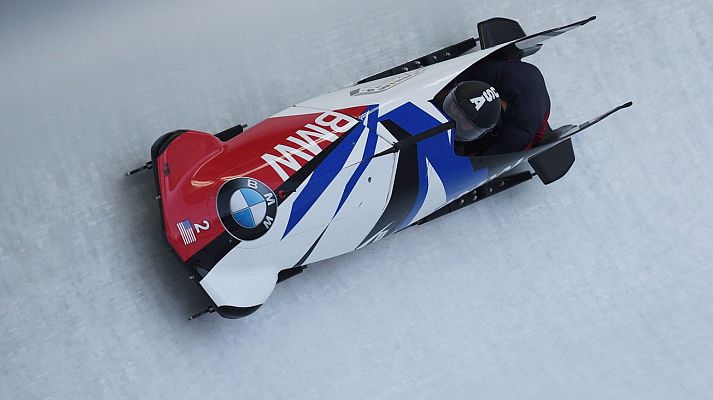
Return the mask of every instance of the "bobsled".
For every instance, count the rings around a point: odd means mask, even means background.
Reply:
[[[224,318],[246,317],[264,304],[278,283],[298,275],[307,265],[359,249],[412,226],[423,224],[537,177],[546,185],[563,178],[575,161],[572,137],[631,103],[627,103],[585,123],[549,129],[539,145],[516,153],[481,156],[459,153],[453,136],[457,123],[442,111],[443,97],[485,58],[504,51],[524,58],[540,50],[546,40],[591,22],[595,17],[528,36],[516,21],[496,17],[477,24],[478,37],[469,39],[359,81],[356,85],[294,105],[251,127],[240,125],[216,134],[184,129],[163,135],[152,145],[150,162],[126,174],[152,169],[167,242],[210,299],[211,305],[196,315],[216,311]]]

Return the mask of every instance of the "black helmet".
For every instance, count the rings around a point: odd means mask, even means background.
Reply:
[[[472,141],[491,131],[496,126],[501,112],[501,104],[498,93],[492,86],[480,81],[468,81],[458,84],[446,97],[443,104],[443,111],[456,122],[455,136],[457,141]]]

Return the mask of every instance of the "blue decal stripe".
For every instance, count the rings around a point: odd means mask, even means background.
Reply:
[[[336,216],[353,190],[369,164],[375,152],[378,138],[376,131],[378,122],[376,112],[377,106],[372,106],[367,110],[368,116],[367,126],[368,130],[367,135],[367,143],[366,143],[361,163],[357,167],[354,173],[350,178],[346,185],[338,206],[334,214]]]
[[[416,144],[418,151],[418,193],[413,207],[410,211],[408,217],[401,221],[397,229],[399,230],[406,227],[417,214],[425,201],[428,190],[428,180],[426,159],[439,158],[444,151],[448,149],[449,142],[445,133]],[[438,120],[414,104],[409,102],[398,108],[380,117],[380,121],[390,119],[412,135],[416,134],[441,124]]]
[[[348,134],[344,138],[322,163],[316,168],[305,187],[294,201],[286,229],[282,237],[287,236],[291,231],[304,217],[318,199],[341,170],[346,162],[352,150],[354,145],[364,131],[364,124],[359,124]]]
[[[473,185],[476,181],[480,182],[488,171],[474,171],[468,158],[457,156],[453,150],[453,145],[446,132],[418,143],[419,159],[427,158],[440,178],[445,188],[448,202],[452,201]],[[380,118],[382,119],[391,119],[404,129],[413,134],[422,132],[441,123],[437,119],[424,110],[412,103],[407,103]],[[419,166],[423,164],[419,161]]]

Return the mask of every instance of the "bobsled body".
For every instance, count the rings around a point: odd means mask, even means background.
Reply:
[[[193,131],[178,131],[162,136],[152,147],[153,170],[161,198],[161,209],[167,240],[210,297],[220,314],[227,317],[240,317],[255,311],[271,294],[281,272],[356,250],[425,219],[511,170],[519,164],[563,142],[554,140],[546,146],[500,157],[469,157],[456,154],[452,129],[391,153],[382,153],[409,137],[450,122],[435,99],[457,81],[458,76],[469,68],[477,67],[477,62],[500,48],[530,40],[523,48],[536,46],[553,33],[535,36],[499,44],[487,50],[469,52],[452,59],[340,90],[291,107],[244,131],[239,129],[227,135],[215,135]],[[573,26],[559,28],[562,33]]]

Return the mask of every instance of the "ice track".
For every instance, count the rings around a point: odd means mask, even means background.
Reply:
[[[712,3],[703,1],[519,1],[383,1],[221,2],[64,2],[52,5],[0,4],[0,205],[0,399],[561,399],[710,399],[713,395],[713,186],[709,154],[713,153]],[[358,252],[312,266],[303,275],[281,284],[258,314],[233,322],[211,314],[189,323],[185,318],[207,304],[164,244],[150,175],[122,176],[125,171],[146,162],[150,145],[158,135],[182,127],[216,132],[242,122],[252,124],[288,106],[473,35],[476,22],[496,15],[518,19],[530,33],[592,16],[598,21],[547,43],[530,61],[541,67],[553,98],[552,125],[577,123],[630,99],[636,106],[574,139],[578,159],[568,177],[548,187],[534,181],[437,221],[407,231]]]

